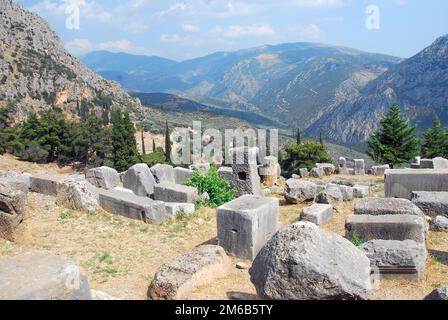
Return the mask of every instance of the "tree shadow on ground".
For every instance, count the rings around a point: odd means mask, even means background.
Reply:
[[[448,252],[446,252],[435,250],[429,250],[429,253],[432,258],[441,263],[448,266]]]

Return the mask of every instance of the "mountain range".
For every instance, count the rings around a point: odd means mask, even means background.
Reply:
[[[394,102],[400,103],[406,116],[421,129],[427,128],[436,113],[447,122],[448,99],[447,82],[448,77],[447,60],[448,36],[443,36],[416,56],[406,59],[379,54],[369,53],[349,48],[312,43],[293,43],[259,47],[233,52],[219,52],[203,57],[181,62],[155,57],[136,56],[124,53],[94,52],[81,58],[87,65],[108,79],[117,81],[128,91],[152,93],[159,92],[175,94],[211,106],[248,112],[263,115],[291,127],[300,127],[308,136],[317,137],[322,132],[325,138],[339,143],[354,144],[365,141],[377,127],[382,116]]]
[[[78,59],[68,53],[59,37],[50,27],[46,21],[36,14],[25,9],[14,1],[10,0],[0,0],[0,107],[11,106],[14,120],[19,121],[25,119],[30,113],[56,107],[66,112],[76,115],[82,101],[86,101],[90,110],[94,112],[104,112],[105,107],[108,111],[115,106],[125,108],[134,112],[139,112],[143,110],[138,100],[131,97],[115,82],[106,80],[88,68]]]

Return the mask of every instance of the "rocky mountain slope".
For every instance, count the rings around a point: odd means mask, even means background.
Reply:
[[[164,62],[168,65],[153,72],[147,72],[143,64],[130,70],[123,67],[123,54],[115,55],[116,63],[92,63],[92,60],[99,60],[98,56],[111,57],[105,53],[93,53],[83,58],[84,62],[104,76],[121,83],[125,89],[144,92],[161,92],[178,94],[206,104],[246,111],[261,113],[291,125],[306,128],[328,111],[327,107],[337,100],[348,100],[357,96],[358,92],[364,85],[384,72],[401,60],[390,56],[367,53],[352,49],[340,47],[335,47],[312,43],[293,43],[270,46],[265,46],[233,52],[219,52],[208,56],[173,64]],[[147,64],[153,65],[156,57],[147,57]]]
[[[334,140],[349,143],[367,140],[372,131],[376,129],[381,118],[394,102],[398,102],[407,117],[422,130],[430,126],[434,115],[438,114],[445,125],[448,121],[448,34],[436,40],[433,44],[418,54],[393,67],[375,80],[371,81],[359,91],[358,96],[354,99],[345,99],[336,102],[308,129],[307,134],[316,134],[320,132],[325,132],[327,136]]]
[[[52,107],[57,107],[67,112],[77,114],[80,102],[84,99],[88,101],[90,110],[97,110],[119,106],[137,112],[142,110],[139,101],[132,98],[115,83],[104,79],[89,69],[80,61],[68,53],[58,35],[49,27],[48,23],[36,14],[26,10],[11,0],[0,0],[0,107],[9,105],[13,107],[14,119],[19,121],[27,117],[30,112],[37,112]]]

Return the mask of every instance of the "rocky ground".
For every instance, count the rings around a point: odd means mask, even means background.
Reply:
[[[19,243],[14,244],[0,239],[0,257],[12,256],[35,249],[71,260],[86,271],[93,289],[121,299],[147,299],[147,290],[157,269],[165,262],[189,251],[196,246],[206,243],[215,243],[216,231],[216,218],[215,209],[202,208],[192,217],[166,222],[161,225],[149,225],[99,210],[91,214],[83,213],[56,206],[52,197],[30,193],[27,205],[27,234]],[[424,278],[420,282],[402,281],[382,281],[378,290],[374,292],[372,299],[421,299],[435,289],[448,284],[448,233],[431,233],[427,244],[430,253]],[[256,299],[255,289],[250,280],[248,270],[235,268],[237,263],[242,262],[250,268],[250,262],[239,259],[232,259],[235,266],[231,275],[205,287],[198,288],[187,297],[191,299]],[[38,165],[19,162],[10,157],[0,157],[0,170],[26,171],[31,173],[48,172],[70,173],[70,168],[61,168],[51,165]],[[353,214],[354,202],[346,202],[343,207],[324,228],[344,236],[345,231],[344,227],[346,218]],[[304,205],[288,205],[281,200],[281,225],[285,226],[298,220],[299,214]],[[383,182],[375,177],[362,177],[363,180],[369,179],[376,183],[376,195],[381,196],[383,192]]]

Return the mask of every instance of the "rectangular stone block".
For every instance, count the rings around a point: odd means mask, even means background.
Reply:
[[[353,239],[354,234],[355,235],[364,241],[377,240],[397,240],[401,241],[408,240],[412,240],[422,244],[426,241],[427,229],[425,218],[413,215],[383,215],[379,216],[367,215],[355,215],[346,220],[346,235],[348,239]]]
[[[426,266],[427,252],[425,244],[415,242],[411,240],[402,241],[384,240],[374,240],[366,243],[361,246],[360,249],[365,252],[371,263],[371,267],[376,279],[378,279],[378,272],[380,278],[393,279],[420,280],[423,275]]]
[[[190,179],[193,174],[194,171],[192,170],[180,167],[175,167],[174,170],[175,183],[178,184],[185,184],[185,182],[189,179]]]
[[[195,211],[195,205],[191,203],[165,203],[165,206],[167,215],[173,218],[176,218],[178,214],[183,213],[187,215],[192,215]]]
[[[110,213],[117,214],[133,219],[143,221],[147,223],[156,224],[163,222],[166,217],[165,203],[159,201],[155,201],[149,198],[136,196],[136,195],[126,192],[122,192],[114,190],[110,190],[108,191],[101,191],[99,195],[99,201],[102,208]]]
[[[77,177],[82,178],[79,176],[70,175],[64,174],[47,174],[49,175],[44,175],[32,176],[30,179],[30,191],[41,194],[52,196],[57,196],[57,192],[59,184],[65,180]]]
[[[160,201],[178,203],[195,203],[198,198],[198,192],[197,188],[190,187],[182,185],[166,183],[162,183],[154,186],[154,199]]]
[[[279,217],[279,200],[275,198],[266,198],[258,196],[249,195],[245,195],[218,208],[217,213],[218,244],[224,248],[228,254],[238,257],[253,260],[262,248],[273,235],[277,232]]]
[[[370,187],[368,186],[355,185],[353,188],[353,194],[354,198],[363,198],[368,196],[370,192]]]
[[[304,208],[301,214],[301,220],[304,221],[311,222],[317,225],[321,225],[326,224],[330,221],[333,215],[333,206],[325,204],[315,204],[309,207],[305,208]]]
[[[386,197],[397,198],[402,198],[411,200],[413,191],[420,191],[443,192],[448,191],[448,170],[444,169],[398,169],[394,170],[387,170],[385,174],[385,193]]]
[[[448,192],[434,192],[416,191],[412,193],[412,202],[419,208],[423,211],[425,215],[435,218],[440,215],[441,216],[448,217]]]
[[[416,206],[410,201],[406,199],[386,198],[367,198],[358,200],[355,206],[354,211],[355,215],[383,215],[406,214],[415,215],[419,216],[423,216],[423,212]]]

